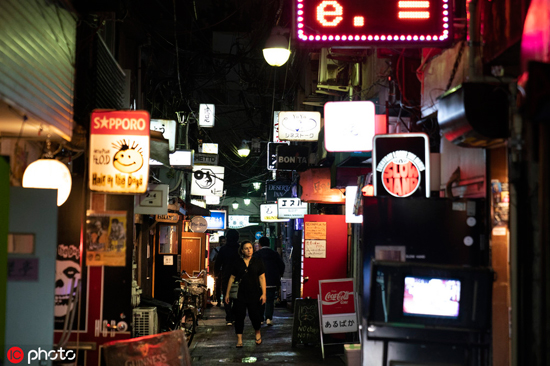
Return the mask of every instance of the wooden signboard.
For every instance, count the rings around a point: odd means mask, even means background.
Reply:
[[[302,344],[303,345],[320,345],[320,331],[319,318],[318,303],[317,299],[297,299],[295,300],[292,339],[292,347]]]

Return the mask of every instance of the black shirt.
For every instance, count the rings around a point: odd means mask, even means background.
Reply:
[[[247,268],[244,259],[240,258],[233,267],[232,274],[235,278],[235,281],[239,281],[239,290],[237,296],[238,300],[250,303],[259,302],[262,294],[261,284],[260,286],[259,276],[265,273],[265,269],[263,261],[258,258],[252,257]]]

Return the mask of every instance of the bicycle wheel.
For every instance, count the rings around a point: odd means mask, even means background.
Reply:
[[[183,327],[187,341],[188,346],[190,346],[196,331],[196,321],[195,314],[191,311],[186,311],[185,314],[185,319],[183,324]]]

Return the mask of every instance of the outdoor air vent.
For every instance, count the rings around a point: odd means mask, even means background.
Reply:
[[[509,135],[509,115],[508,110],[509,106],[507,85],[503,84],[476,83],[472,82],[463,84],[446,93],[440,98],[437,116],[441,132],[447,139],[457,145],[465,147],[478,147],[491,148],[502,144]]]

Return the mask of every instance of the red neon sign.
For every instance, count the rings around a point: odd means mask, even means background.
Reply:
[[[452,8],[449,0],[413,0],[409,1],[397,0],[376,1],[338,0],[295,0],[295,25],[297,39],[306,44],[340,46],[366,45],[431,47],[436,46],[446,46],[451,42],[452,20]]]
[[[402,163],[398,163],[391,161],[385,166],[382,172],[382,181],[385,189],[394,196],[403,197],[409,196],[417,190],[420,184],[418,170],[415,164],[410,160]]]

